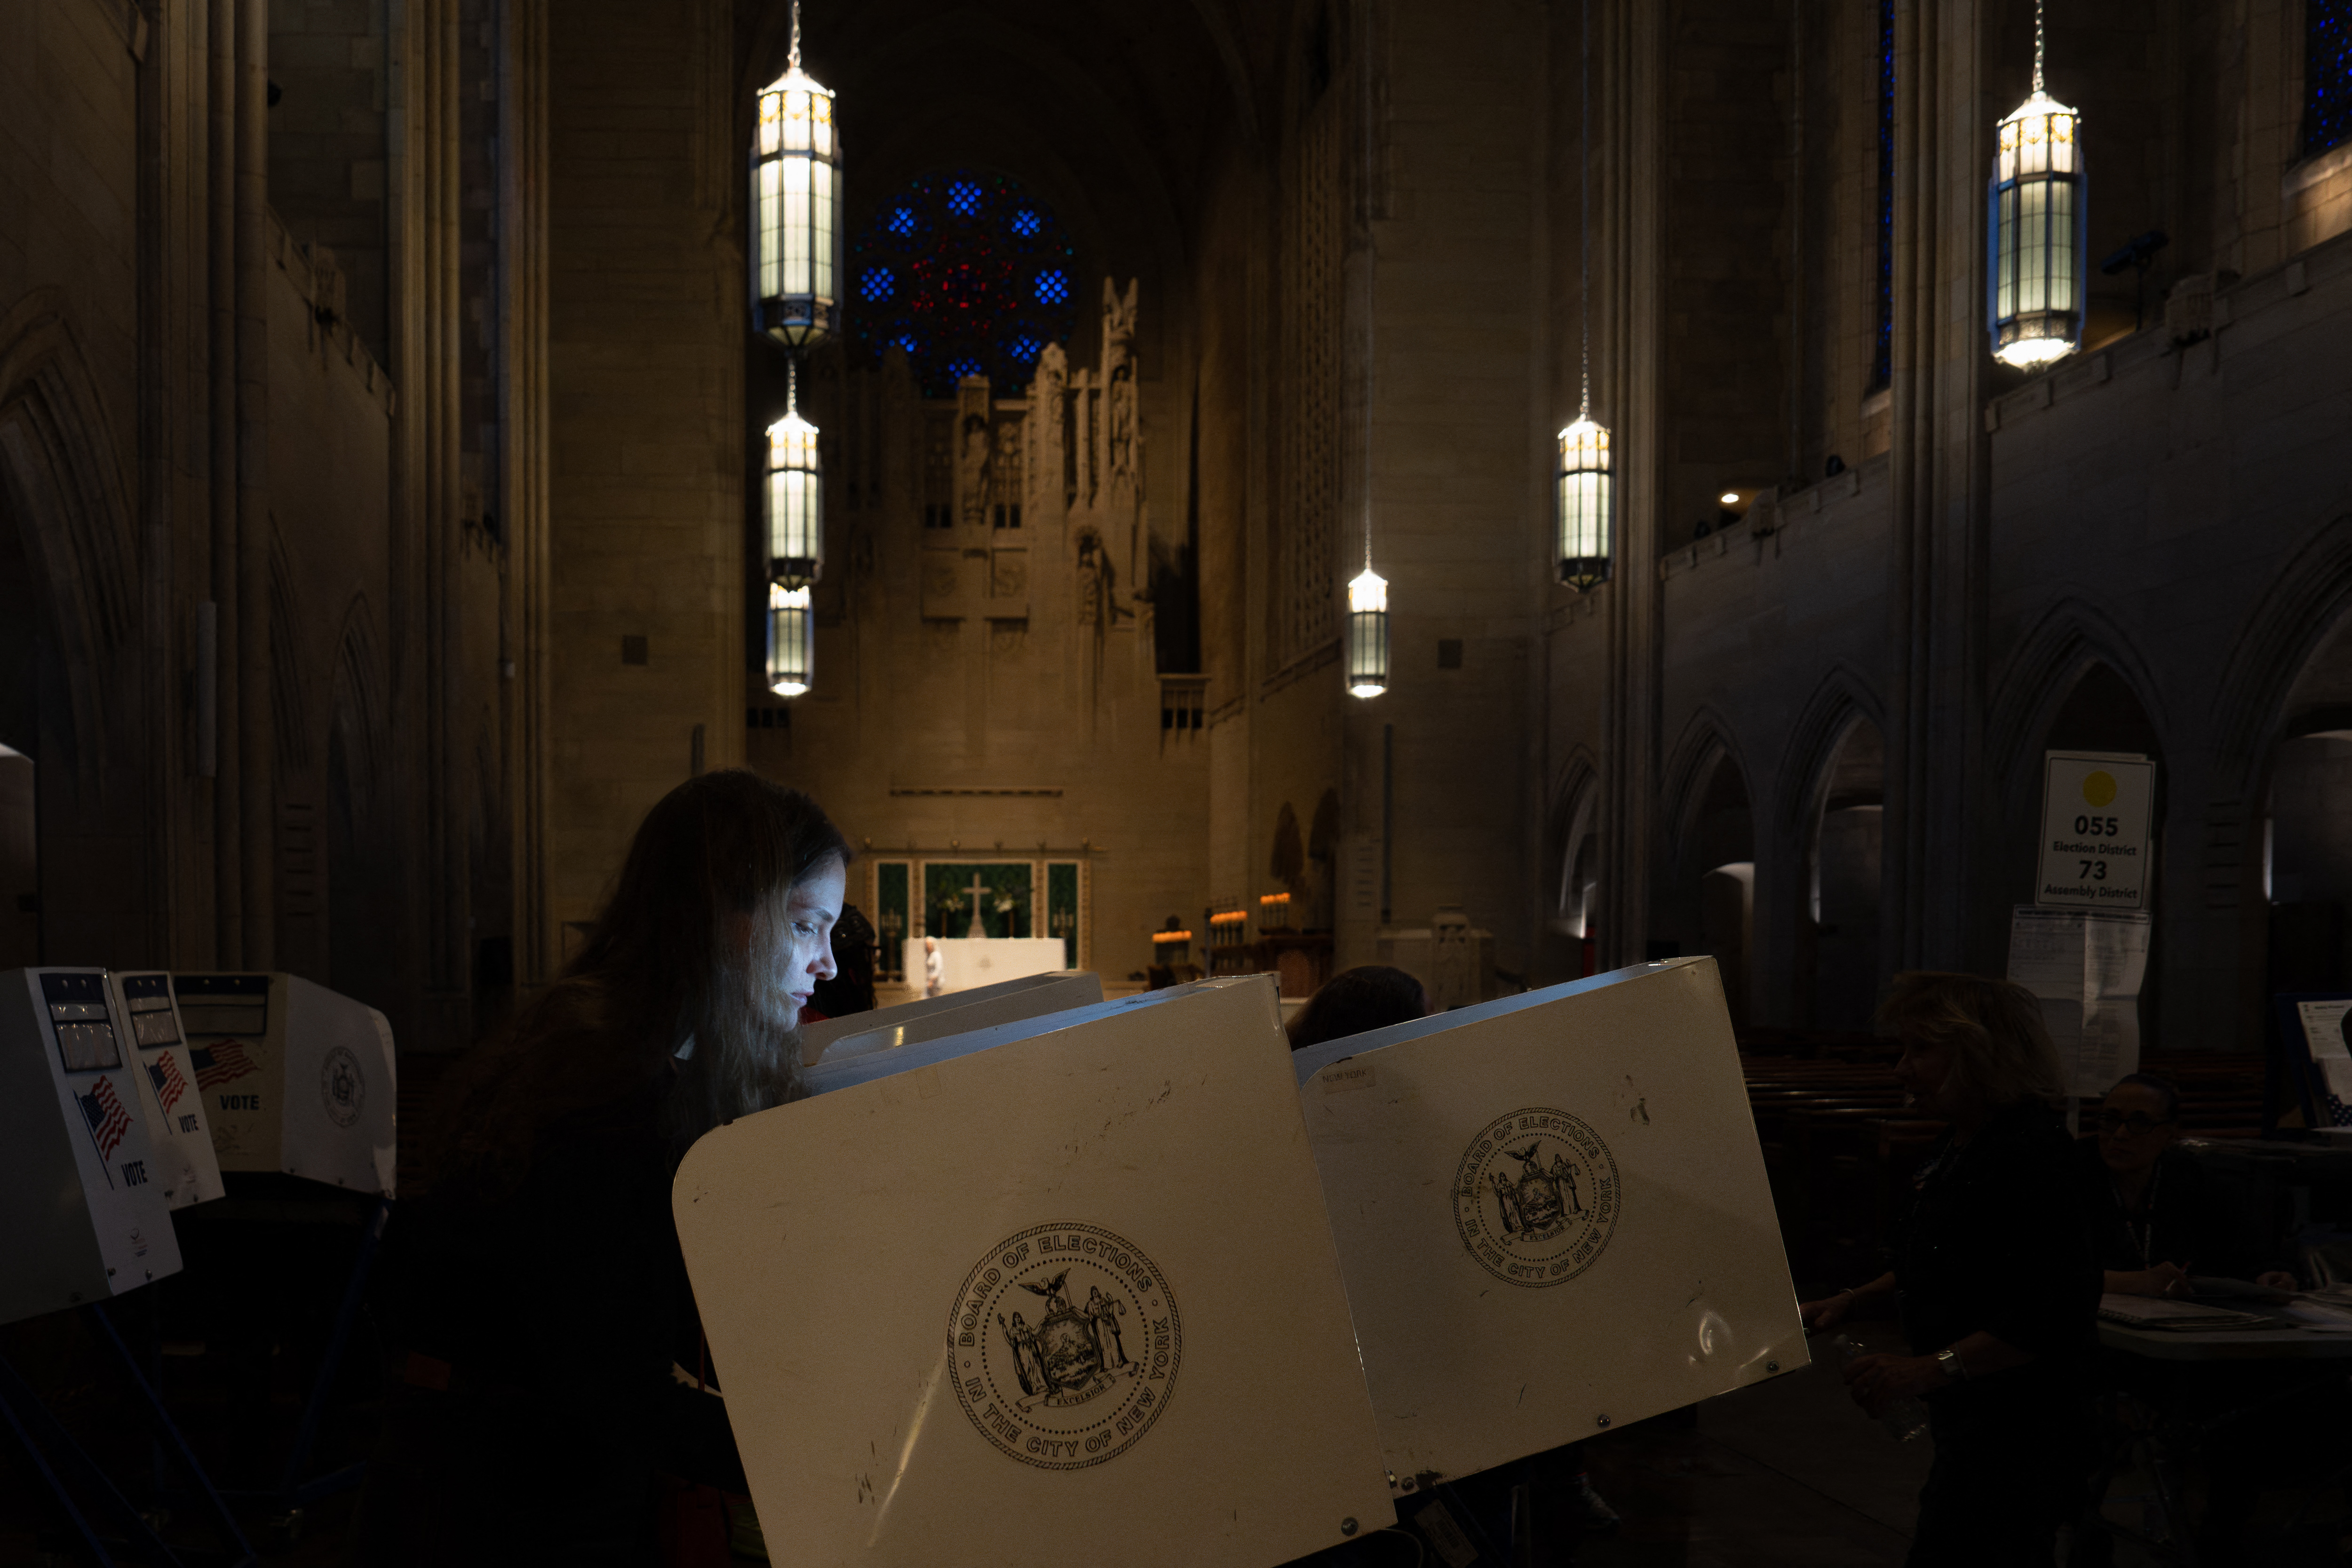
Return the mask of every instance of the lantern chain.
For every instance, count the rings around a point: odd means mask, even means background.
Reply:
[[[788,62],[789,68],[798,69],[802,64],[800,9],[799,0],[793,0],[791,16],[791,37]]]
[[[1584,0],[1581,15],[1580,43],[1580,168],[1579,172],[1580,279],[1580,374],[1581,386],[1579,419],[1590,419],[1590,20],[1591,0]]]
[[[1372,567],[1372,451],[1376,312],[1375,304],[1376,238],[1373,228],[1374,83],[1371,40],[1372,6],[1364,5],[1358,47],[1363,58],[1361,73],[1363,150],[1360,175],[1365,254],[1365,352],[1362,453],[1363,555],[1365,571]]]
[[[2035,28],[2032,91],[2038,95],[2044,91],[2044,43],[2043,0],[2036,0],[2035,14]]]

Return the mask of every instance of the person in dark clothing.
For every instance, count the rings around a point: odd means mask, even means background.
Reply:
[[[2187,1294],[2189,1271],[2295,1289],[2294,1276],[2271,1268],[2264,1239],[2253,1232],[2200,1161],[2177,1146],[2180,1136],[2178,1090],[2169,1079],[2137,1072],[2121,1079],[2108,1091],[2098,1114],[2095,1137],[2077,1142],[2076,1169],[2108,1293],[2152,1296]]]
[[[876,1006],[875,981],[878,952],[876,930],[856,906],[845,904],[832,934],[832,949],[837,973],[818,982],[802,1020],[806,1023],[872,1011]]]
[[[829,935],[841,906],[847,845],[814,801],[744,771],[701,774],[657,802],[638,831],[612,896],[578,959],[542,997],[453,1071],[427,1145],[430,1194],[405,1209],[386,1246],[398,1268],[408,1375],[370,1474],[355,1539],[369,1564],[654,1563],[662,1556],[661,1499],[694,1496],[688,1484],[745,1491],[723,1404],[706,1385],[712,1381],[670,1211],[670,1183],[687,1147],[716,1124],[788,1100],[797,1089],[799,1015],[814,984],[835,972]]]
[[[2032,994],[2009,982],[1965,974],[1912,973],[1900,976],[1881,1016],[1903,1044],[1895,1073],[1919,1110],[1952,1123],[1922,1173],[1888,1273],[1801,1309],[1809,1330],[1839,1323],[1861,1301],[1895,1296],[1912,1355],[1862,1355],[1845,1372],[1854,1398],[1874,1415],[1906,1395],[1925,1398],[1936,1450],[1908,1561],[1911,1568],[2050,1563],[2058,1525],[2074,1512],[2092,1453],[2088,1373],[2101,1284],[2072,1176],[2072,1151],[2053,1104],[2063,1090],[2058,1059]]]
[[[1425,989],[1418,979],[1403,970],[1385,965],[1365,965],[1345,971],[1324,983],[1287,1026],[1290,1047],[1297,1050],[1426,1016],[1430,1009]]]

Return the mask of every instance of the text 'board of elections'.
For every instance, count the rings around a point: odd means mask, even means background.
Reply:
[[[806,1099],[717,1129],[688,1152],[673,1193],[679,1235],[748,1479],[765,1526],[807,1564],[1030,1564],[1068,1542],[1116,1541],[1125,1563],[1267,1568],[1381,1527],[1426,1471],[1459,1477],[1802,1365],[1804,1343],[1714,962],[1699,958],[1654,964],[1451,1013],[1292,1057],[1270,976],[1208,981],[816,1064]]]

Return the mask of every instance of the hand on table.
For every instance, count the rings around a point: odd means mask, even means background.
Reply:
[[[1880,1353],[1860,1356],[1845,1368],[1843,1375],[1853,1399],[1874,1417],[1880,1416],[1896,1399],[1921,1394],[1945,1386],[1951,1381],[1935,1356],[1909,1356]]]
[[[2187,1270],[2175,1263],[2164,1262],[2141,1271],[2120,1271],[2111,1276],[2111,1289],[2117,1293],[2148,1297],[2186,1297],[2191,1293]]]
[[[2286,1291],[2298,1291],[2300,1288],[2299,1282],[2292,1273],[2280,1270],[2273,1270],[2257,1275],[2254,1283],[2271,1289]]]
[[[1853,1291],[1842,1291],[1831,1297],[1801,1304],[1801,1321],[1808,1332],[1823,1331],[1836,1327],[1845,1320],[1856,1298]]]

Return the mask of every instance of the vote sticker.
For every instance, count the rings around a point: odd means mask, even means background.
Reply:
[[[1582,1120],[1553,1108],[1517,1110],[1486,1125],[1472,1142],[1459,1163],[1453,1194],[1458,1232],[1465,1247],[1485,1269],[1505,1282],[1531,1288],[1559,1285],[1584,1271],[1603,1251],[1618,1222],[1621,1184],[1612,1155],[1597,1133]]]
[[[1139,1441],[1166,1407],[1181,1363],[1181,1323],[1172,1293],[1156,1265],[1132,1242],[1098,1226],[1060,1222],[1034,1226],[1004,1239],[971,1269],[951,1311],[948,1338],[956,1396],[973,1426],[995,1448],[1017,1460],[1046,1470],[1077,1469],[1111,1460]]]

